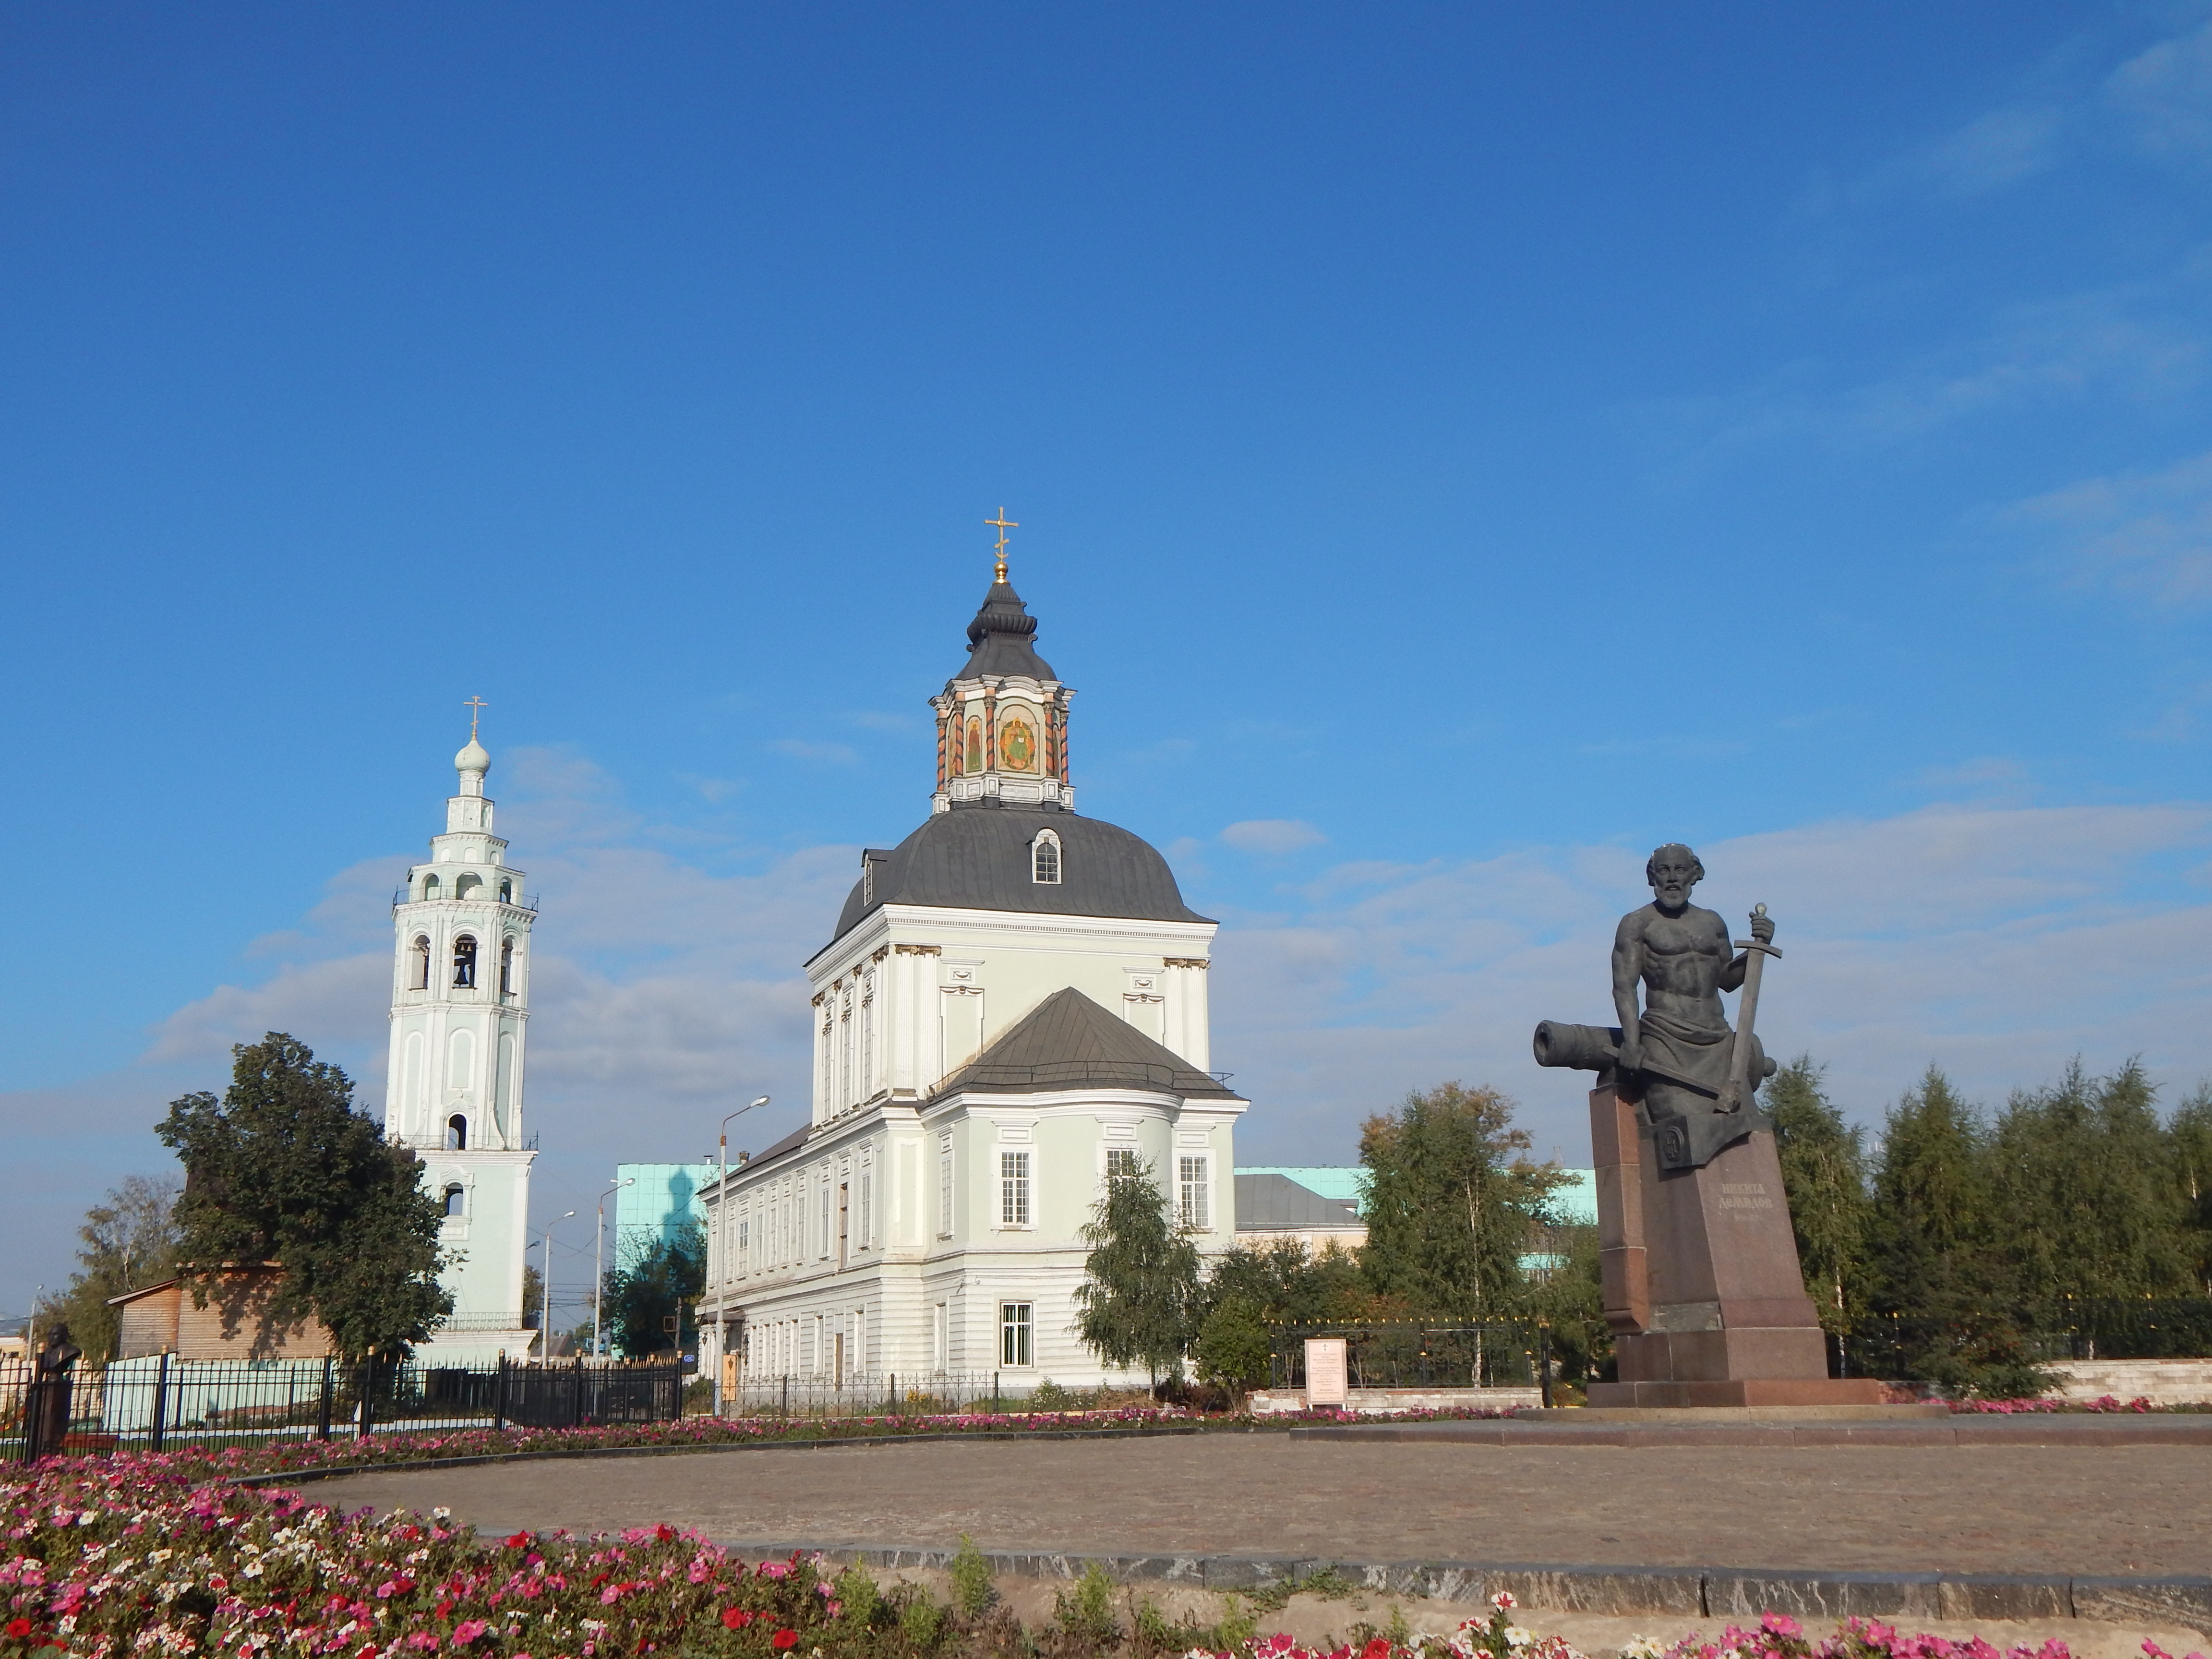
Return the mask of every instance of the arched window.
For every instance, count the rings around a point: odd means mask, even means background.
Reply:
[[[513,900],[513,884],[511,878],[502,878],[499,886],[499,901],[503,903],[511,903]]]
[[[441,897],[441,878],[434,872],[425,876],[422,890],[422,898],[426,901],[433,901]]]
[[[410,988],[428,989],[430,981],[431,948],[428,935],[419,935],[412,944],[413,961],[410,970]]]
[[[465,1189],[460,1183],[448,1183],[443,1191],[444,1213],[447,1218],[458,1218],[465,1215]]]
[[[476,939],[471,935],[463,934],[456,939],[453,948],[453,986],[458,988],[474,988],[477,982],[476,972],[477,947]]]
[[[465,873],[459,877],[455,884],[455,898],[460,900],[465,900],[474,896],[483,885],[481,878],[472,873]]]
[[[449,1118],[447,1127],[445,1149],[448,1151],[466,1151],[468,1131],[466,1116],[462,1114],[456,1114]]]
[[[1032,843],[1032,873],[1034,882],[1042,884],[1059,884],[1062,880],[1060,848],[1055,832],[1048,830],[1038,832]]]
[[[514,992],[513,973],[515,942],[514,936],[508,935],[503,938],[500,957],[498,988],[501,995],[510,994]]]

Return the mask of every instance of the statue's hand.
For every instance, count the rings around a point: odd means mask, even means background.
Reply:
[[[1759,944],[1771,945],[1775,931],[1775,921],[1771,916],[1762,914],[1756,914],[1750,918],[1750,927],[1753,939]]]
[[[1624,1071],[1633,1072],[1640,1069],[1640,1043],[1632,1038],[1623,1042],[1620,1048],[1618,1063],[1619,1068]]]

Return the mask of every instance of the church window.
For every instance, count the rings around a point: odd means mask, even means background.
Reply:
[[[870,1247],[872,1240],[872,1172],[870,1165],[864,1164],[858,1173],[858,1194],[855,1245],[863,1251]]]
[[[1106,1174],[1109,1182],[1136,1177],[1142,1173],[1139,1152],[1133,1147],[1109,1147],[1106,1152]]]
[[[829,1175],[825,1170],[819,1184],[818,1202],[819,1258],[827,1260],[830,1255],[832,1249],[832,1225],[833,1215]]]
[[[1033,1364],[1031,1342],[1033,1304],[1025,1302],[1009,1302],[1000,1304],[1000,1364],[1007,1368],[1026,1368]]]
[[[410,970],[410,988],[428,989],[430,980],[431,946],[429,939],[425,935],[416,938],[412,948],[414,958]]]
[[[511,903],[513,900],[513,884],[511,878],[502,878],[499,886],[499,899],[501,903]]]
[[[453,987],[457,988],[473,988],[476,984],[477,944],[473,935],[463,934],[456,939],[453,948]]]
[[[1028,1152],[1000,1152],[1000,1159],[1001,1189],[1001,1226],[1026,1227],[1031,1224],[1030,1161]]]
[[[443,1214],[449,1218],[459,1218],[465,1214],[465,1189],[459,1183],[449,1183],[443,1190]]]
[[[441,897],[441,878],[434,872],[427,875],[423,882],[422,898],[426,901],[433,901]]]
[[[466,1151],[468,1127],[465,1115],[457,1114],[449,1118],[446,1129],[445,1149],[450,1151]]]
[[[482,879],[474,873],[464,873],[456,880],[454,895],[457,900],[465,900],[473,897],[483,886]]]
[[[950,1239],[954,1231],[954,1162],[951,1143],[948,1139],[941,1145],[939,1163],[939,1237]]]
[[[1179,1221],[1183,1228],[1202,1231],[1210,1230],[1210,1188],[1207,1158],[1187,1156],[1179,1158]]]
[[[737,1273],[740,1277],[750,1270],[750,1224],[749,1218],[741,1217],[737,1223],[737,1243],[734,1259],[737,1264]]]
[[[1060,847],[1055,832],[1047,830],[1039,832],[1032,843],[1032,880],[1038,884],[1059,884],[1061,881]]]
[[[515,943],[514,938],[509,934],[503,939],[501,951],[499,969],[499,991],[503,996],[514,993],[514,978],[513,974]]]

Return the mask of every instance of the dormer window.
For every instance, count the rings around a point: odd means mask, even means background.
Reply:
[[[1039,884],[1060,884],[1062,879],[1060,847],[1055,832],[1047,830],[1039,832],[1031,843],[1032,871],[1033,881]]]

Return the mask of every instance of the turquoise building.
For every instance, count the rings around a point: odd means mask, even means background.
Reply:
[[[678,1240],[688,1227],[703,1221],[705,1213],[697,1196],[718,1177],[717,1165],[707,1163],[625,1163],[617,1165],[615,1180],[633,1182],[614,1194],[613,1225],[609,1266],[624,1264],[657,1242]]]

